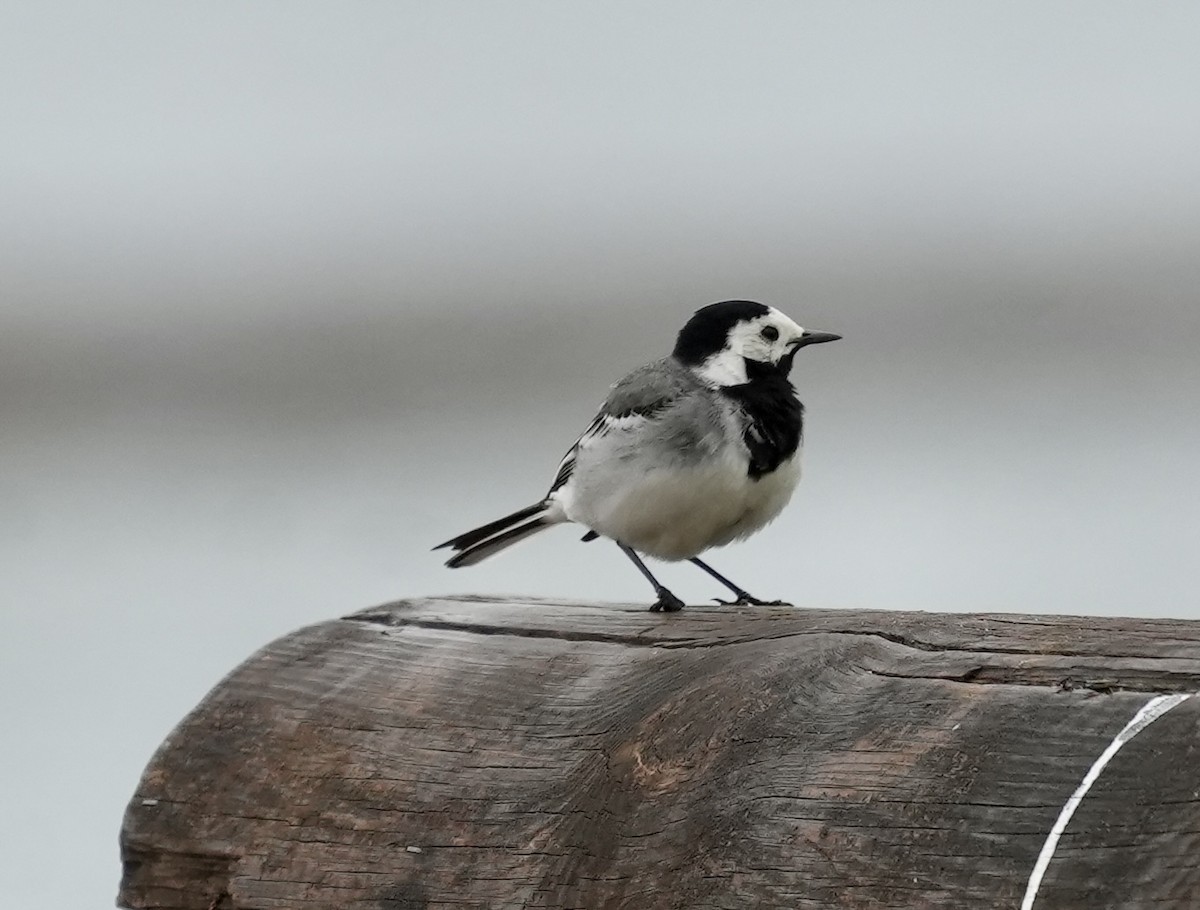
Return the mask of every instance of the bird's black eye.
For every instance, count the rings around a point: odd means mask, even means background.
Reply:
[[[779,332],[776,327],[768,325],[761,330],[761,335],[766,341],[773,342],[779,338]]]

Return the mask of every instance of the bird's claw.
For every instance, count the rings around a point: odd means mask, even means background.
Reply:
[[[658,600],[648,608],[652,612],[676,612],[682,610],[685,605],[684,602],[669,591],[664,590],[659,593]]]
[[[743,592],[736,600],[726,600],[719,598],[712,598],[719,604],[727,606],[794,606],[787,602],[780,600],[765,601],[757,598],[747,593]]]

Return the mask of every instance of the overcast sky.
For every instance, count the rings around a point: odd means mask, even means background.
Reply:
[[[648,602],[649,590],[613,547],[554,531],[473,570],[446,571],[428,546],[537,498],[612,380],[667,349],[689,312],[718,298],[759,298],[845,341],[804,351],[793,376],[809,409],[805,483],[783,519],[750,542],[713,555],[713,563],[753,592],[813,606],[1197,617],[1200,288],[1200,7],[1187,3],[438,3],[25,3],[0,10],[0,460],[2,770],[10,830],[22,834],[3,854],[9,904],[28,910],[111,906],[119,874],[115,843],[122,810],[155,746],[205,691],[256,647],[299,626],[390,599],[440,592],[506,592]],[[663,567],[663,579],[693,603],[721,594],[688,567]]]

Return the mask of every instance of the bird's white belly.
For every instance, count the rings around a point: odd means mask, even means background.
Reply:
[[[609,490],[590,488],[585,496],[573,496],[565,509],[569,518],[641,552],[669,561],[690,558],[709,548],[723,545],[750,535],[778,516],[789,500],[800,477],[800,451],[773,472],[756,480],[748,476],[745,458],[716,459],[708,464],[626,474]]]

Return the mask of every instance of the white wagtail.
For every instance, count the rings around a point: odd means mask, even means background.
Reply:
[[[472,565],[558,522],[574,522],[586,527],[585,542],[603,536],[613,540],[653,586],[658,598],[650,610],[678,611],[685,605],[650,573],[637,552],[668,561],[690,560],[736,595],[728,604],[780,605],[782,601],[760,601],[697,558],[704,550],[750,536],[778,516],[798,484],[804,408],[788,378],[795,354],[802,346],[838,340],[840,335],[805,330],[778,310],[756,302],[735,300],[711,304],[697,311],[680,331],[672,355],[637,369],[615,384],[595,419],[562,459],[550,490],[541,501],[440,544],[458,551],[445,565],[453,568]]]

